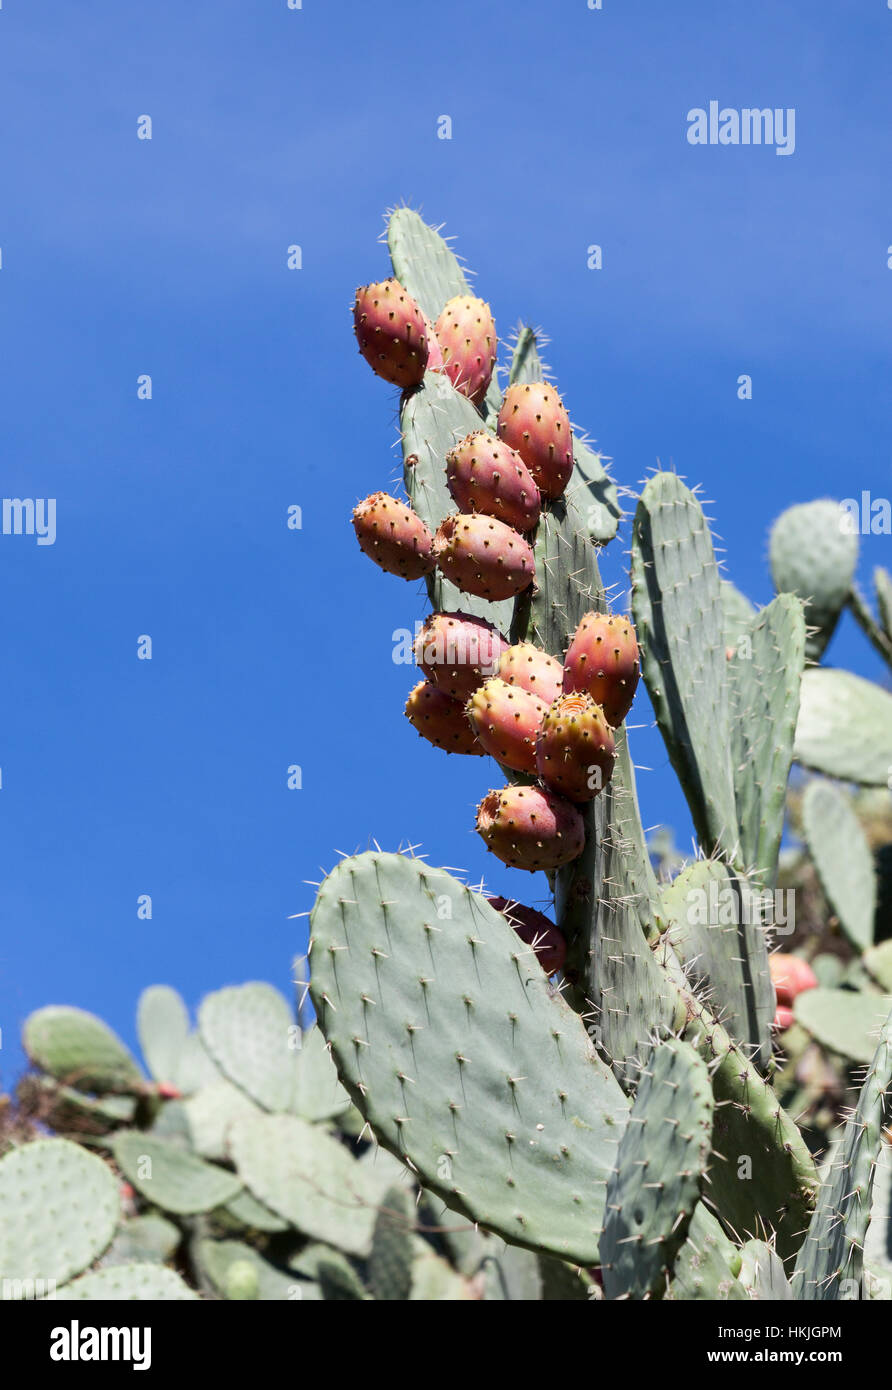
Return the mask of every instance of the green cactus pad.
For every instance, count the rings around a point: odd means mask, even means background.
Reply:
[[[115,1266],[86,1274],[56,1292],[57,1301],[177,1301],[198,1300],[198,1296],[175,1271],[154,1263]]]
[[[536,333],[531,327],[521,325],[518,330],[509,370],[509,384],[531,384],[545,379],[543,364],[540,358]]]
[[[605,544],[614,538],[623,515],[619,504],[617,488],[604,467],[601,455],[590,448],[573,434],[574,470],[566,494],[573,503],[584,527],[584,535],[598,544]]]
[[[311,1122],[319,1122],[342,1115],[351,1105],[350,1097],[339,1082],[335,1065],[330,1055],[324,1036],[318,1027],[314,1026],[303,1032],[301,1048],[297,1054],[297,1070],[295,1091],[292,1109],[297,1115]]]
[[[674,473],[659,473],[649,479],[640,497],[634,520],[631,575],[633,610],[642,652],[642,672],[671,761],[681,781],[701,844],[707,851],[723,846],[733,852],[737,820],[731,760],[731,726],[724,635],[725,618],[720,580],[710,532],[698,500]]]
[[[591,1297],[592,1283],[590,1277],[577,1267],[549,1257],[541,1256],[538,1261],[541,1286],[541,1296],[544,1301],[588,1301]]]
[[[862,959],[863,964],[869,973],[885,993],[892,993],[892,940],[887,939],[866,951]],[[837,984],[839,979],[825,979],[818,975],[821,984]]]
[[[778,597],[752,620],[727,665],[732,722],[732,758],[740,860],[766,887],[773,888],[785,813],[785,795],[793,754],[793,744],[799,707],[801,677],[804,667],[806,634],[802,603],[790,594]]]
[[[357,1272],[347,1258],[335,1251],[331,1251],[318,1261],[317,1276],[323,1299],[327,1301],[366,1301],[369,1297]]]
[[[822,888],[846,935],[860,953],[872,944],[877,895],[877,885],[872,852],[848,798],[831,783],[815,780],[807,786],[802,805],[802,821],[804,833]]]
[[[207,1051],[221,1071],[264,1109],[272,1112],[288,1110],[293,1100],[296,1071],[296,1050],[299,1043],[299,1031],[288,1003],[278,991],[269,985],[257,982],[223,989],[206,997],[199,1008],[199,1031]]]
[[[10,1297],[29,1296],[27,1281],[64,1283],[96,1261],[112,1240],[119,1217],[120,1202],[116,1177],[104,1161],[65,1139],[38,1140],[9,1151],[0,1161],[0,1284],[8,1279],[13,1287]],[[16,1281],[26,1281],[26,1287],[20,1294],[15,1291]]]
[[[757,610],[735,585],[727,579],[721,579],[720,590],[724,619],[724,642],[726,649],[731,649],[737,654],[742,639],[748,636],[752,623],[757,614]]]
[[[220,1071],[212,1060],[202,1042],[198,1030],[193,1030],[184,1041],[180,1055],[177,1078],[177,1087],[184,1096],[191,1096],[204,1087],[223,1079]]]
[[[874,1056],[880,1031],[892,1005],[892,997],[860,991],[817,987],[800,993],[794,1001],[794,1017],[824,1048],[856,1062],[869,1062]]]
[[[387,241],[395,277],[413,297],[430,320],[433,325],[449,299],[474,293],[454,253],[436,229],[427,225],[418,213],[407,207],[399,207],[391,213],[388,225]]]
[[[23,1028],[23,1046],[31,1061],[49,1074],[80,1090],[101,1092],[139,1090],[144,1083],[137,1064],[124,1045],[102,1020],[83,1010],[67,1006],[47,1006],[30,1015]]]
[[[586,503],[572,479],[567,492],[543,513],[536,533],[534,555],[537,582],[530,599],[528,624],[525,636],[561,661],[581,619],[592,609],[603,605],[603,593],[594,548],[587,537],[585,512],[579,509]],[[517,605],[521,611],[526,597],[521,595]]]
[[[657,935],[655,916],[658,892],[637,809],[634,775],[625,728],[617,730],[614,778],[586,812],[587,841],[581,857],[557,875],[556,897],[559,924],[569,946],[565,974],[574,988],[574,1001],[585,1014],[590,1034],[610,1060],[615,1074],[627,1091],[635,1081],[652,1034],[675,1027],[686,1015],[678,994],[659,967],[647,940]]]
[[[875,1274],[887,1280],[892,1279],[892,1150],[889,1143],[885,1140],[878,1151],[870,1211],[870,1221],[864,1244],[864,1259]]]
[[[887,785],[892,758],[892,693],[847,671],[820,668],[805,670],[802,682],[794,755],[804,766],[838,779],[868,785]]]
[[[433,1251],[426,1251],[416,1257],[413,1265],[410,1301],[465,1301],[475,1297],[467,1281],[444,1260]]]
[[[699,1197],[710,1149],[713,1112],[713,1099],[707,1067],[690,1045],[672,1037],[652,1050],[640,1079],[628,1125],[619,1148],[616,1170],[609,1181],[600,1256],[606,1298],[641,1298],[661,1293]]]
[[[795,594],[807,601],[806,617],[809,627],[818,629],[808,638],[807,655],[812,662],[819,660],[832,634],[850,589],[858,556],[858,537],[843,527],[844,514],[838,503],[830,500],[820,500],[791,507],[776,519],[770,535],[770,562],[776,591],[780,594]]]
[[[740,1048],[692,994],[684,995],[689,1017],[683,1036],[695,1047],[710,1069],[715,1105],[713,1137],[714,1160],[710,1170],[710,1200],[740,1238],[761,1238],[774,1232],[779,1253],[784,1259],[797,1251],[815,1203],[818,1182],[814,1163],[799,1129],[781,1105],[774,1090]]]
[[[260,1301],[287,1301],[293,1299],[299,1286],[295,1276],[277,1268],[256,1251],[253,1247],[241,1241],[200,1239],[195,1246],[197,1261],[216,1292],[224,1299],[253,1297]],[[240,1267],[247,1264],[254,1275],[253,1282]],[[257,1291],[250,1295],[252,1283]]]
[[[259,1201],[282,1217],[305,1236],[337,1246],[349,1254],[366,1255],[370,1246],[378,1196],[377,1186],[344,1146],[323,1130],[291,1115],[265,1116],[235,1123],[230,1132],[231,1150],[240,1178]]]
[[[744,1244],[741,1250],[741,1266],[738,1278],[750,1298],[759,1301],[793,1300],[792,1287],[787,1279],[783,1262],[772,1247],[760,1240],[750,1240]]]
[[[172,1099],[163,1103],[158,1110],[152,1123],[149,1127],[149,1131],[153,1136],[172,1142],[177,1147],[187,1151],[193,1148],[192,1132],[189,1123],[186,1102],[180,1099]]]
[[[392,1187],[386,1192],[376,1218],[368,1267],[369,1286],[374,1298],[379,1301],[407,1301],[411,1289],[413,1252],[412,1232],[415,1224],[414,1213],[408,1196],[400,1187]]]
[[[738,878],[720,861],[704,860],[690,865],[663,889],[661,909],[671,943],[698,992],[709,1000],[712,1013],[721,1019],[726,1030],[763,1069],[771,1058],[771,1026],[775,1009],[774,991],[769,972],[765,931],[754,895],[759,889]]]
[[[243,1189],[225,1207],[225,1213],[246,1228],[266,1233],[277,1233],[288,1229],[289,1223],[256,1199],[247,1189]]]
[[[488,1238],[490,1247],[487,1251],[481,1267],[484,1300],[489,1301],[539,1301],[542,1297],[542,1276],[539,1257],[531,1251],[507,1244],[495,1238]]]
[[[319,1022],[331,1045],[341,1078],[382,1144],[411,1164],[422,1181],[454,1209],[509,1239],[588,1264],[596,1258],[606,1184],[629,1108],[612,1074],[600,1063],[580,1021],[551,988],[532,952],[523,949],[503,917],[449,874],[404,856],[368,853],[342,862],[322,884],[311,918],[311,991]]]
[[[666,1294],[667,1301],[740,1301],[747,1299],[747,1292],[736,1277],[741,1265],[740,1251],[728,1239],[717,1220],[701,1201],[696,1207],[684,1242],[675,1261],[672,1280]]]
[[[892,574],[883,567],[876,567],[873,574],[878,609],[883,630],[888,637],[892,638]]]
[[[237,1119],[247,1116],[256,1116],[261,1113],[256,1104],[238,1087],[227,1081],[221,1080],[201,1089],[183,1103],[193,1147],[198,1156],[213,1160],[222,1160],[228,1157],[228,1131],[231,1124]]]
[[[158,1082],[177,1082],[181,1056],[190,1030],[188,1012],[182,998],[172,987],[156,984],[144,990],[140,997],[137,1010],[137,1027],[141,1050],[150,1074]]]
[[[150,1213],[132,1218],[123,1223],[101,1261],[103,1267],[153,1262],[164,1263],[172,1258],[181,1241],[182,1233],[176,1225],[160,1215]]]
[[[154,1205],[173,1214],[188,1215],[209,1211],[230,1201],[242,1187],[241,1181],[232,1174],[185,1151],[170,1141],[138,1131],[122,1131],[114,1136],[111,1146],[115,1160],[130,1183]]]
[[[818,1204],[799,1254],[791,1281],[796,1299],[818,1301],[860,1298],[863,1272],[863,1252],[870,1216],[874,1176],[881,1151],[888,1090],[892,1084],[892,1015],[883,1024],[855,1112],[847,1122],[824,1181]]]

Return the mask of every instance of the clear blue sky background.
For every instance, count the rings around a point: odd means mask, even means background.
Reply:
[[[446,758],[418,740],[401,713],[414,673],[391,662],[391,633],[423,613],[421,590],[379,573],[358,551],[348,517],[355,500],[395,477],[395,395],[357,357],[348,312],[355,285],[387,274],[382,211],[406,199],[456,236],[504,335],[522,316],[550,334],[549,360],[572,415],[612,458],[615,478],[632,487],[660,460],[704,486],[733,577],[752,599],[767,602],[766,528],[784,505],[820,496],[889,495],[892,158],[889,81],[892,17],[883,0],[820,6],[765,0],[734,7],[708,0],[538,4],[531,1],[308,0],[295,12],[282,0],[154,0],[151,5],[4,0],[0,14],[0,406],[3,496],[57,498],[56,545],[0,535],[0,844],[2,891],[0,1079],[9,1084],[21,1065],[17,1034],[27,1012],[50,1001],[95,1009],[132,1041],[136,996],[151,981],[175,984],[192,1005],[210,988],[258,977],[288,988],[292,955],[305,943],[309,887],[340,849],[419,842],[434,861],[489,874],[492,885],[541,903],[547,886],[496,866],[472,831],[474,806],[496,772],[484,762]],[[713,99],[727,106],[796,107],[796,154],[782,159],[769,148],[691,148],[685,113]],[[633,735],[646,823],[689,824],[658,736],[646,728]],[[835,639],[829,660],[878,677],[880,666],[849,622]],[[861,576],[888,556],[888,537],[863,541]],[[606,578],[621,581],[629,526],[605,559]],[[587,270],[586,247],[603,245],[604,270]],[[289,243],[303,246],[303,271],[285,268]],[[755,399],[738,401],[736,379],[751,373]],[[153,920],[137,920],[137,896],[153,895]],[[153,661],[136,660],[139,634],[152,635]],[[137,400],[139,374],[152,374],[154,400]],[[138,116],[153,117],[153,141],[136,140]],[[303,766],[303,791],[285,786],[290,763]],[[303,531],[286,529],[288,505],[302,506]],[[435,138],[440,114],[454,121],[452,142]]]

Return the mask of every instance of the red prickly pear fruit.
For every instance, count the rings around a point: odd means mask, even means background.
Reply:
[[[508,387],[498,416],[497,431],[500,439],[518,452],[529,470],[541,493],[550,498],[561,497],[571,476],[574,462],[570,421],[557,390],[547,382],[525,384],[517,383]]]
[[[157,1083],[156,1091],[160,1098],[168,1100],[180,1099],[182,1092],[171,1082],[162,1081]]]
[[[416,685],[409,695],[405,708],[406,716],[420,735],[436,747],[450,753],[458,753],[485,756],[486,751],[478,740],[465,712],[463,703],[447,694],[429,681],[423,680]]]
[[[444,363],[443,370],[458,390],[477,405],[485,396],[495,367],[497,344],[495,324],[489,305],[481,299],[468,295],[454,297],[446,303],[435,325],[435,334],[441,349]]]
[[[508,645],[505,639],[492,624],[483,619],[460,613],[437,612],[429,616],[418,634],[415,645],[415,660],[430,681],[446,694],[464,703],[487,678],[495,674],[502,653]]]
[[[583,617],[572,640],[565,659],[563,689],[566,694],[585,692],[602,707],[608,723],[615,728],[621,724],[632,705],[640,674],[639,652],[634,626],[627,617],[590,612]]]
[[[357,289],[353,310],[355,332],[361,353],[377,375],[403,389],[421,384],[428,361],[428,348],[424,316],[418,304],[396,279],[392,278]]]
[[[436,566],[432,535],[426,525],[412,509],[397,499],[382,491],[371,495],[358,504],[352,514],[353,524],[360,547],[382,570],[409,580],[417,579],[431,572]]]
[[[792,1009],[788,1006],[779,1004],[776,1008],[776,1012],[773,1022],[773,1026],[780,1031],[785,1031],[794,1023],[794,1017]]]
[[[422,316],[425,327],[425,334],[428,348],[427,371],[443,373],[444,367],[443,354],[433,326],[427,315],[422,310]]]
[[[569,802],[541,788],[528,786],[508,786],[488,793],[477,808],[477,829],[490,851],[510,867],[534,871],[555,869],[574,860],[583,850],[585,838],[584,823],[578,810]]]
[[[567,950],[565,938],[554,924],[540,912],[503,897],[489,897],[488,901],[492,907],[506,918],[521,940],[532,947],[545,973],[550,976],[563,967],[566,958]]]
[[[549,706],[562,692],[563,668],[558,661],[543,650],[528,642],[521,642],[509,647],[502,654],[497,673],[500,679],[535,694]]]
[[[536,744],[536,771],[547,787],[575,802],[586,802],[596,797],[612,776],[615,753],[614,735],[607,723],[603,710],[586,693],[561,695],[547,710],[540,726]]]
[[[529,586],[534,577],[535,568],[532,548],[521,535],[503,522],[491,517],[459,513],[448,517],[442,522],[434,539],[434,551],[440,571],[460,590],[490,600],[500,600],[515,596]]]
[[[447,481],[451,494],[462,513],[479,513],[494,517],[521,532],[529,531],[537,524],[540,513],[540,497],[538,489],[520,456],[486,431],[478,431],[469,435],[446,456]]]
[[[541,699],[518,687],[514,687],[497,678],[488,680],[471,696],[465,708],[467,717],[485,751],[507,768],[536,775],[536,736],[548,708]]]
[[[119,1194],[122,1201],[127,1202],[132,1201],[135,1195],[134,1189],[130,1183],[122,1181],[119,1185]]]
[[[769,956],[769,968],[778,1004],[784,1006],[790,1006],[798,994],[819,985],[817,977],[809,964],[799,956],[782,952],[776,952]]]

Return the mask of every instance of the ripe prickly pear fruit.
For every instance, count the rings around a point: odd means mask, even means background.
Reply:
[[[371,495],[358,504],[352,514],[353,524],[361,550],[383,570],[409,580],[417,579],[431,572],[436,566],[432,535],[426,525],[412,509],[397,499],[381,491]]]
[[[485,751],[507,768],[536,775],[536,740],[538,731],[548,707],[536,696],[518,687],[513,687],[498,678],[488,680],[471,696],[466,706],[466,715]]]
[[[794,1023],[794,1017],[792,1009],[789,1006],[777,1004],[776,1011],[773,1022],[773,1026],[780,1031],[785,1031]]]
[[[497,431],[500,439],[518,452],[529,470],[541,493],[550,498],[561,497],[569,481],[574,465],[570,421],[556,389],[546,382],[534,383],[516,383],[508,387],[498,417]]]
[[[460,590],[491,600],[500,600],[515,596],[531,583],[535,570],[533,551],[527,541],[517,532],[503,522],[491,517],[458,513],[448,517],[442,522],[434,539],[434,551],[440,571]]]
[[[502,653],[497,673],[500,679],[535,694],[549,706],[562,692],[563,668],[558,661],[543,650],[528,642],[520,642],[509,647]]]
[[[428,361],[428,347],[424,316],[418,304],[396,279],[392,278],[357,289],[353,310],[355,332],[361,353],[377,375],[404,389],[421,384]]]
[[[428,349],[427,370],[433,372],[444,372],[443,354],[433,326],[427,315],[422,310],[422,318],[424,323],[426,340]]]
[[[406,715],[419,734],[435,746],[449,753],[459,753],[485,756],[486,751],[479,741],[467,717],[463,703],[447,694],[429,681],[423,680],[416,685],[409,695],[405,708]]]
[[[640,674],[639,651],[634,627],[629,619],[621,615],[606,615],[591,611],[583,617],[572,640],[565,659],[563,687],[565,693],[585,692],[602,707],[608,723],[615,728],[622,723],[632,704]]]
[[[540,912],[503,897],[490,897],[488,901],[492,907],[505,916],[519,937],[527,944],[532,946],[545,973],[550,976],[563,967],[567,952],[566,941],[559,929]]]
[[[799,993],[818,986],[819,982],[810,965],[799,956],[782,952],[775,952],[769,956],[769,970],[774,987],[778,1004],[782,1006],[790,1006]]]
[[[443,692],[464,703],[485,680],[496,673],[501,655],[508,645],[505,639],[492,624],[483,619],[460,613],[437,612],[430,615],[419,632],[415,645],[415,660],[427,678]]]
[[[480,430],[469,435],[446,456],[447,482],[452,495],[462,513],[477,513],[492,516],[521,532],[529,531],[537,524],[540,512],[540,495],[531,475],[518,454],[486,431]]]
[[[477,829],[490,851],[510,867],[533,871],[555,869],[577,858],[584,846],[585,834],[583,820],[578,810],[569,802],[542,788],[527,786],[508,786],[488,793],[478,807]]]
[[[540,726],[536,744],[536,771],[547,787],[575,802],[592,801],[612,777],[615,753],[614,737],[600,706],[585,693],[560,696],[547,710]]]
[[[497,344],[496,329],[489,305],[483,300],[470,296],[457,296],[446,303],[435,325],[435,334],[441,349],[444,363],[443,370],[458,390],[477,405],[485,396],[495,367]]]

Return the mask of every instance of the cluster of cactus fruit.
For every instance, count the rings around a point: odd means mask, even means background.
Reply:
[[[699,499],[674,473],[656,472],[639,493],[631,531],[631,613],[611,612],[600,571],[622,519],[616,484],[570,422],[527,327],[516,334],[504,391],[498,381],[496,325],[444,240],[407,207],[388,220],[393,277],[357,292],[353,321],[362,356],[399,392],[406,501],[377,492],[356,507],[353,522],[362,550],[388,573],[424,582],[431,608],[415,643],[422,678],[407,699],[407,718],[435,749],[495,759],[506,784],[483,797],[476,822],[487,847],[510,868],[546,873],[552,917],[401,852],[345,857],[320,886],[310,920],[312,1025],[266,985],[221,990],[203,1002],[195,1030],[175,993],[155,986],[140,1001],[139,1031],[149,1077],[101,1022],[74,1009],[44,1009],[27,1021],[23,1042],[34,1066],[0,1120],[0,1282],[55,1279],[61,1297],[416,1299],[892,1299],[892,1170],[884,1137],[892,1075],[892,693],[820,660],[844,610],[892,668],[892,575],[876,570],[876,615],[853,584],[859,543],[829,500],[792,508],[776,521],[769,550],[777,597],[758,610],[721,574]],[[625,720],[641,676],[698,840],[688,862],[642,828]]]
[[[420,735],[447,752],[492,756],[507,773],[520,773],[529,781],[489,791],[478,807],[477,828],[490,850],[512,868],[553,871],[577,858],[583,849],[586,834],[579,806],[595,798],[611,778],[615,756],[614,731],[630,710],[641,671],[633,623],[620,615],[590,611],[581,618],[563,662],[529,640],[510,643],[493,623],[460,610],[430,614],[417,639],[416,660],[425,677],[409,694],[405,713]],[[492,601],[515,599],[536,584],[536,560],[529,536],[540,528],[543,513],[562,498],[573,473],[571,422],[555,387],[544,379],[511,383],[501,400],[493,431],[475,428],[445,453],[444,481],[458,510],[442,519],[434,535],[412,506],[381,492],[370,495],[354,508],[353,524],[361,549],[384,571],[413,581],[438,572],[458,593]],[[492,384],[497,342],[490,306],[466,294],[448,300],[433,327],[418,303],[395,278],[357,289],[353,312],[359,350],[380,376],[408,391],[422,386],[426,371],[444,374],[455,389],[479,406]]]

